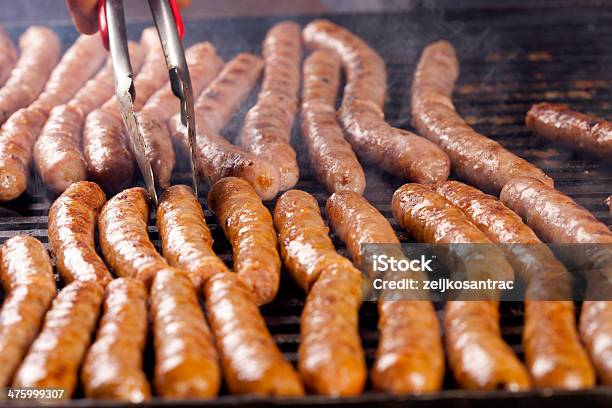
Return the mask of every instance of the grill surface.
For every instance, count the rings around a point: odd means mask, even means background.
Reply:
[[[523,126],[524,115],[532,103],[545,100],[568,103],[578,110],[610,117],[609,89],[612,84],[612,12],[598,7],[578,9],[566,5],[553,10],[535,6],[525,10],[511,6],[504,9],[503,5],[489,9],[428,9],[396,14],[339,15],[330,18],[358,34],[379,51],[388,64],[389,88],[385,114],[393,125],[410,129],[409,92],[412,74],[421,51],[429,42],[442,38],[450,40],[457,48],[462,70],[454,98],[458,111],[479,131],[499,141],[506,147],[539,166],[555,179],[557,187],[594,213],[600,220],[609,225],[612,220],[603,200],[612,193],[612,168],[555,146],[541,144]],[[503,391],[469,392],[459,391],[448,373],[444,391],[433,395],[395,397],[368,391],[364,396],[339,400],[313,396],[278,401],[259,398],[223,396],[209,404],[262,406],[272,404],[346,404],[398,406],[409,403],[421,406],[447,406],[514,405],[518,399],[524,404],[609,406],[612,396],[611,387],[579,392],[533,391],[511,395]],[[265,32],[278,18],[258,18],[187,22],[186,43],[208,40],[214,43],[223,58],[227,60],[240,51],[260,52]],[[0,242],[18,233],[31,234],[47,244],[47,211],[52,201],[37,175],[24,197],[0,207]],[[269,327],[279,345],[291,361],[295,362],[299,340],[299,322],[304,296],[285,274],[277,301],[261,309]],[[409,240],[392,218],[390,207],[391,194],[404,182],[368,167],[366,196],[393,224],[402,242]],[[313,194],[323,209],[328,194],[315,180],[296,125],[292,139],[300,160],[301,179],[297,187]],[[502,325],[504,337],[521,357],[522,305],[505,302],[502,306]],[[361,309],[361,338],[371,365],[377,341],[375,304],[367,303]],[[231,249],[210,211],[206,210],[206,217],[215,238],[215,250],[226,262],[231,263]],[[255,91],[240,114],[236,115],[224,133],[230,139],[238,138],[243,113],[255,100]],[[71,27],[56,26],[66,48],[77,35]],[[185,170],[179,168],[174,177],[174,183],[190,183]],[[153,214],[149,230],[156,245],[160,245]],[[144,25],[130,25],[131,38],[137,38]],[[91,400],[74,400],[70,405],[88,406]],[[343,244],[334,236],[338,250],[345,251]],[[300,17],[294,19],[304,24],[312,18]],[[11,30],[15,39],[24,28]],[[154,400],[151,404],[162,405],[162,400]],[[199,199],[205,206],[205,196]]]

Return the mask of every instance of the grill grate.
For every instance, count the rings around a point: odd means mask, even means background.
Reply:
[[[541,167],[556,180],[557,186],[609,225],[612,219],[603,201],[612,191],[612,168],[553,146],[540,144],[523,126],[524,114],[532,103],[543,100],[567,102],[577,109],[610,117],[611,105],[607,91],[612,84],[612,12],[598,7],[575,9],[570,5],[554,10],[536,5],[525,10],[510,5],[505,10],[502,2],[498,8],[417,9],[409,13],[332,16],[331,19],[358,34],[378,50],[388,64],[389,96],[386,106],[387,119],[394,125],[409,129],[409,91],[412,75],[421,50],[434,39],[447,38],[456,46],[461,64],[461,72],[454,99],[458,110],[477,130],[497,140],[513,151]],[[610,403],[611,389],[602,387],[590,391],[568,392],[534,391],[516,394],[499,391],[482,393],[457,390],[451,376],[447,374],[444,392],[418,397],[410,396],[394,397],[369,391],[363,396],[339,400],[313,396],[273,402],[295,405],[336,404],[397,406],[410,403],[422,406],[474,406],[495,404],[512,405],[519,397],[524,404],[535,403],[553,406],[569,406],[576,403],[605,406]],[[265,32],[279,18],[253,18],[186,22],[187,44],[204,39],[212,41],[226,61],[239,51],[260,52]],[[35,174],[35,180],[23,197],[0,207],[0,243],[18,233],[33,235],[47,245],[47,212],[52,200]],[[299,320],[304,298],[300,289],[284,275],[278,300],[262,308],[267,323],[278,344],[292,362],[296,362],[299,339]],[[409,239],[392,218],[390,204],[392,192],[404,182],[369,167],[366,171],[368,184],[365,195],[391,222],[403,243]],[[301,179],[297,187],[313,194],[323,209],[328,194],[316,181],[307,159],[306,148],[300,142],[297,124],[292,138],[300,159]],[[522,307],[519,303],[505,303],[502,307],[502,325],[504,337],[521,357]],[[361,335],[369,365],[372,361],[377,341],[375,304],[366,303],[361,310]],[[231,263],[231,250],[212,214],[206,209],[206,218],[215,239],[215,250],[226,262]],[[269,405],[271,401],[264,398],[223,396],[210,404],[261,406]],[[238,137],[242,115],[255,99],[254,92],[250,100],[224,131],[228,138]],[[56,27],[66,48],[76,36],[71,27]],[[190,184],[185,169],[178,169],[172,182]],[[131,37],[136,38],[145,25],[138,24],[129,26]],[[159,247],[159,237],[152,217],[150,231],[154,243]],[[70,403],[74,406],[90,406],[91,401],[80,399]],[[332,236],[338,249],[344,253],[346,249],[336,237]],[[15,38],[23,29],[14,28],[11,33]],[[304,24],[311,18],[299,17],[297,21]],[[162,405],[162,401],[154,400],[151,404]]]

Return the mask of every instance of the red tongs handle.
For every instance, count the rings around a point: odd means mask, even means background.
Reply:
[[[105,48],[108,50],[109,48],[109,44],[108,25],[106,11],[106,0],[98,0],[98,25],[101,38]],[[178,4],[175,0],[168,0],[170,5],[176,26],[179,37],[183,40],[184,32],[184,25],[183,21]]]

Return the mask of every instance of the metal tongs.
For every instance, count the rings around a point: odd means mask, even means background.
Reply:
[[[146,188],[155,206],[157,206],[157,196],[152,168],[146,156],[145,143],[134,108],[134,101],[136,97],[127,43],[125,20],[122,0],[99,0],[98,5],[99,29],[105,47],[110,50],[114,71],[117,99],[121,115],[129,136],[132,150],[144,179]],[[196,134],[192,85],[181,39],[184,34],[184,26],[176,0],[148,0],[166,59],[172,91],[180,99],[181,121],[187,128],[191,160],[192,181],[195,194],[198,195],[198,180],[195,164],[195,140]]]

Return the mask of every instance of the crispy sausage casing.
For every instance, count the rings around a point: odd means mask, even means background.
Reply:
[[[231,393],[238,394],[272,395],[277,396],[303,396],[304,390],[299,377],[291,365],[284,357],[269,332],[256,304],[252,291],[244,284],[238,275],[230,273],[223,273],[214,276],[208,280],[205,286],[205,293],[207,314],[221,359],[225,380]]]
[[[225,264],[212,250],[213,239],[205,220],[201,206],[190,187],[182,185],[175,185],[168,188],[162,193],[157,211],[157,224],[162,243],[163,254],[170,265],[187,271],[195,287],[202,288],[202,284],[213,275],[229,271]]]
[[[94,232],[98,215],[106,200],[106,196],[99,186],[92,182],[82,181],[73,184],[54,202],[49,211],[48,230],[50,247],[56,259],[58,270],[64,281],[69,283],[75,280],[90,280],[95,281],[104,286],[113,279],[102,259],[96,254],[94,239]]]
[[[295,115],[297,108],[297,95],[300,79],[301,47],[301,34],[299,24],[289,21],[285,21],[276,24],[269,30],[263,43],[263,53],[265,64],[264,78],[257,102],[245,116],[241,139],[241,143],[245,150],[256,155],[273,164],[277,167],[281,178],[280,189],[285,190],[292,187],[297,183],[299,176],[299,170],[295,152],[289,143]]]
[[[0,125],[4,123],[13,113],[19,109],[27,106],[35,100],[43,90],[49,76],[58,61],[60,53],[60,46],[59,39],[52,29],[40,26],[30,26],[20,37],[20,44],[21,54],[16,67],[12,70],[6,83],[0,90]],[[2,62],[2,69],[6,68]]]
[[[528,128],[538,135],[548,140],[561,143],[575,150],[584,152],[604,158],[612,158],[612,123],[592,115],[585,114],[571,110],[568,106],[562,104],[546,103],[540,103],[532,106],[528,112],[525,121]]]
[[[71,398],[77,383],[78,371],[92,337],[97,321],[104,295],[104,291],[101,286],[94,282],[75,281],[62,289],[53,302],[52,307],[46,315],[42,330],[32,345],[17,372],[13,383],[13,387],[58,388],[64,390],[63,398]]]
[[[439,390],[442,386],[444,370],[444,356],[438,319],[430,301],[390,300],[380,299],[378,304],[379,318],[379,339],[376,358],[371,374],[374,387],[378,390],[397,393],[416,393]],[[337,234],[344,241],[355,264],[360,266],[362,261],[362,245],[371,244],[391,244],[399,247],[400,243],[387,219],[362,196],[352,191],[342,191],[334,194],[328,199],[326,208],[330,223]]]
[[[410,132],[389,126],[384,120],[383,106],[386,89],[386,70],[384,62],[378,53],[359,38],[347,30],[326,20],[317,20],[308,24],[303,31],[304,41],[309,48],[327,48],[337,53],[342,60],[347,76],[342,105],[338,113],[339,119],[345,131],[345,136],[355,151],[362,159],[375,163],[392,174],[422,183],[434,183],[446,180],[450,171],[449,159],[443,151],[432,143]]]
[[[453,88],[459,72],[458,61],[453,47],[448,41],[438,41],[425,48],[416,69],[412,86],[412,123],[420,134],[437,144],[449,155],[454,170],[458,176],[487,192],[497,194],[508,180],[515,177],[526,176],[537,178],[552,186],[553,181],[539,168],[510,152],[498,143],[474,131],[457,113],[451,99]]]
[[[333,52],[322,49],[312,53],[304,62],[302,107],[301,112],[301,134],[308,148],[309,156],[318,179],[325,185],[328,191],[333,192],[348,190],[363,193],[366,183],[364,172],[349,143],[345,140],[341,128],[336,119],[335,106],[340,74],[340,59]]]
[[[514,391],[531,387],[530,379],[526,369],[503,340],[500,333],[498,305],[497,301],[473,301],[448,301],[445,308],[444,323],[449,362],[455,377],[460,386],[467,389],[494,389],[502,387]],[[463,254],[462,258],[468,263],[474,254],[478,267],[468,279],[486,279],[492,271],[496,271],[492,279],[512,280],[513,276],[512,268],[505,259],[503,252],[494,250],[489,246],[483,250],[478,249],[478,245],[492,242],[474,224],[470,222],[459,208],[455,207],[443,197],[428,187],[414,184],[405,184],[393,194],[392,209],[398,223],[420,242],[439,244],[458,243],[474,243],[472,252]]]
[[[147,292],[143,282],[134,279],[120,278],[111,282],[106,288],[106,295],[104,303],[104,310],[95,341],[90,348],[85,359],[81,376],[85,391],[85,395],[90,398],[113,399],[134,402],[140,402],[150,397],[150,386],[142,368],[143,362],[143,353],[146,341],[148,327],[147,308]]]
[[[160,396],[172,398],[207,398],[216,396],[219,390],[221,374],[213,339],[199,304],[196,290],[185,272],[169,269],[160,270],[155,276],[151,289],[151,310],[156,360],[154,380],[156,391]]]
[[[56,293],[56,286],[50,259],[43,245],[33,237],[27,236],[15,236],[6,241],[0,249],[0,277],[6,297],[0,310],[0,372],[0,387],[9,386],[14,373],[30,345],[34,340],[42,323],[44,315]]]
[[[537,387],[580,388],[593,386],[595,382],[594,370],[578,338],[574,316],[573,302],[568,300],[571,296],[571,276],[562,263],[557,260],[548,247],[543,244],[529,227],[523,223],[520,217],[495,198],[467,185],[454,181],[449,181],[438,187],[437,191],[443,195],[452,203],[463,210],[470,220],[494,242],[519,245],[504,245],[508,259],[515,270],[526,284],[525,327],[523,334],[523,342],[527,365]]]
[[[337,253],[328,234],[329,230],[325,225],[315,198],[303,191],[291,190],[282,195],[275,206],[274,219],[281,244],[281,252],[285,265],[296,280],[308,293],[301,319],[299,358],[299,370],[307,388],[319,394],[342,396],[360,394],[363,390],[367,375],[365,361],[358,330],[358,314],[361,303],[361,273],[348,260]]]
[[[213,212],[218,216],[219,223],[232,246],[234,270],[254,292],[258,304],[266,304],[273,300],[278,290],[280,278],[281,263],[277,247],[277,239],[272,217],[251,185],[243,179],[229,177],[221,180],[214,184],[210,190],[208,197],[208,203]]]

